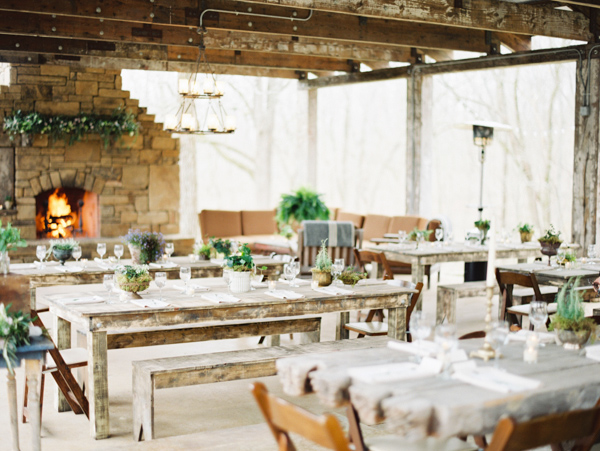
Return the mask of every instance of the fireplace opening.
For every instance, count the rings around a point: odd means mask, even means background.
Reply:
[[[36,196],[36,229],[38,238],[99,237],[99,223],[98,194],[77,188],[70,188],[62,187],[42,192]]]

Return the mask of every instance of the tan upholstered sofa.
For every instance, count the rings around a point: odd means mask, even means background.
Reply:
[[[387,233],[396,233],[401,230],[408,232],[412,231],[416,227],[422,230],[426,228],[429,221],[425,218],[414,216],[391,216],[370,214],[364,215],[338,210],[335,219],[339,221],[352,221],[357,228],[363,228],[363,240],[367,242],[374,238],[381,238]]]
[[[251,244],[262,238],[270,238],[277,233],[277,224],[275,220],[275,209],[271,210],[248,210],[238,211],[216,210],[202,210],[199,214],[199,219],[202,239],[206,240],[211,237],[232,239]]]

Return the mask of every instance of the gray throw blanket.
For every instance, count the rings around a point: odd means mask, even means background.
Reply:
[[[327,247],[354,247],[354,224],[349,221],[303,221],[302,224],[304,236],[304,246],[308,247],[321,246],[321,241],[327,239]]]

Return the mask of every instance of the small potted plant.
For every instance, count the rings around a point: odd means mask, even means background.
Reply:
[[[128,234],[121,238],[123,243],[127,244],[134,264],[138,265],[142,264],[146,264],[160,260],[163,256],[164,252],[165,242],[162,234],[155,232],[142,232],[139,230],[129,229]]]
[[[9,222],[6,227],[2,227],[2,222],[0,219],[0,270],[4,275],[8,274],[10,267],[10,260],[8,252],[19,247],[26,247],[27,245],[26,241],[20,238],[20,230],[11,226]]]
[[[55,259],[59,261],[63,266],[72,255],[73,249],[80,244],[70,237],[69,239],[50,240],[50,244],[49,248],[47,252],[47,258],[51,253]]]
[[[211,254],[211,258],[223,259],[229,257],[232,252],[232,244],[230,240],[226,239],[225,240],[220,238],[211,237],[209,240],[209,244],[212,249]]]
[[[281,231],[286,224],[291,226],[294,231],[298,230],[302,221],[307,220],[325,220],[329,219],[330,211],[322,200],[320,194],[306,187],[302,187],[290,194],[283,194],[277,209],[276,220]]]
[[[251,277],[255,266],[251,255],[251,251],[247,244],[242,244],[240,248],[239,254],[231,255],[226,258],[226,269],[229,269],[229,286],[232,293],[243,293],[251,290]]]
[[[548,266],[552,265],[551,264],[550,260],[552,256],[557,254],[558,249],[561,245],[562,241],[560,237],[561,232],[555,230],[553,225],[550,225],[550,228],[546,230],[545,235],[538,239],[541,246],[541,253],[548,256]]]
[[[210,258],[212,247],[210,244],[206,243],[202,243],[194,247],[194,253],[198,258],[200,260],[209,260]]]
[[[517,226],[517,230],[519,231],[521,242],[522,243],[530,242],[533,235],[533,225],[526,223],[521,223]]]
[[[0,303],[0,345],[2,349],[2,356],[11,375],[14,375],[14,368],[17,363],[16,352],[18,346],[26,345],[30,344],[30,337],[42,336],[43,332],[41,328],[33,325],[29,314],[20,311],[16,312],[9,311],[11,305],[6,306]]]
[[[557,296],[557,313],[551,319],[549,330],[556,330],[558,338],[565,349],[578,350],[588,341],[592,332],[596,328],[596,324],[592,318],[585,318],[584,313],[584,308],[582,304],[583,298],[583,291],[577,290],[580,280],[580,276],[569,280],[561,289]]]
[[[413,241],[417,243],[416,244],[417,249],[418,249],[419,243],[428,240],[430,236],[433,232],[432,230],[419,230],[416,226],[408,235],[408,237],[409,241]]]
[[[149,286],[152,279],[149,273],[149,267],[146,265],[119,265],[115,270],[115,284],[123,291],[129,293],[131,298],[142,298],[136,293],[146,290]]]
[[[490,230],[491,224],[490,220],[486,220],[482,219],[481,220],[475,221],[474,224],[476,228],[480,231],[480,245],[484,245],[487,239],[487,234]]]
[[[13,198],[9,195],[7,195],[4,200],[4,205],[5,209],[9,210],[12,209],[13,203]]]
[[[332,261],[328,253],[326,245],[327,240],[323,240],[322,243],[321,248],[316,258],[315,265],[311,270],[312,274],[312,280],[318,283],[318,287],[327,286],[331,285],[332,279],[331,271],[332,267]]]
[[[349,267],[343,271],[339,277],[339,281],[340,279],[344,285],[351,285],[353,288],[359,281],[367,278],[367,273],[361,272],[352,267]]]

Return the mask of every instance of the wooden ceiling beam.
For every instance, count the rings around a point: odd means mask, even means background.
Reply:
[[[556,10],[553,4],[521,4],[491,0],[479,0],[461,3],[462,7],[446,0],[361,0],[277,0],[278,6],[305,10],[311,8],[317,11],[355,15],[365,17],[435,24],[446,26],[530,35],[538,35],[586,41],[590,41],[589,22],[585,15],[578,12]],[[181,26],[198,26],[197,17],[193,13],[198,10],[198,0],[156,0],[152,2],[145,0],[94,0],[6,0],[0,3],[0,10],[11,11],[22,11],[78,17],[111,19],[133,22],[176,25]],[[245,12],[249,3],[273,6],[273,0],[249,0],[245,3],[229,1],[230,6]],[[598,8],[600,2],[593,0],[561,0],[560,2]]]
[[[550,0],[556,3],[569,5],[574,5],[582,7],[596,8],[600,8],[600,1],[596,0]]]
[[[517,52],[531,51],[531,36],[519,35],[507,33],[494,33],[494,34],[502,44],[512,51]]]

